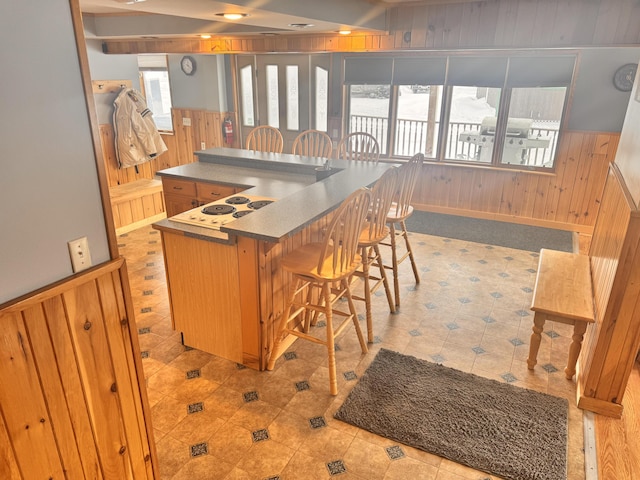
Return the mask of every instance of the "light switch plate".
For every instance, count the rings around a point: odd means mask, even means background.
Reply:
[[[87,237],[81,237],[81,238],[74,240],[68,242],[68,246],[72,265],[73,272],[76,273],[84,270],[92,266],[91,257]]]

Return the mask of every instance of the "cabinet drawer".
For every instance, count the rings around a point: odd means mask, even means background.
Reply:
[[[196,188],[198,200],[202,202],[210,202],[215,201],[228,196],[232,195],[236,193],[236,188],[231,186],[215,184],[211,183],[197,183]]]
[[[191,197],[196,197],[196,186],[195,182],[182,180],[163,178],[163,189],[165,194],[174,194],[183,195]]]

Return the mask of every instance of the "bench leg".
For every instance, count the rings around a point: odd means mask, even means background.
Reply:
[[[569,356],[567,366],[564,371],[567,379],[572,379],[576,371],[576,364],[581,348],[584,334],[585,334],[587,326],[587,322],[581,321],[575,321],[572,342],[569,351]]]
[[[535,313],[534,316],[534,324],[532,328],[533,332],[530,339],[530,343],[529,356],[527,362],[529,371],[533,369],[537,362],[537,356],[539,348],[541,341],[541,335],[545,322],[545,316],[541,314]]]

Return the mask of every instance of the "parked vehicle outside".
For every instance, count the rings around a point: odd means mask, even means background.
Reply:
[[[412,84],[411,89],[414,94],[419,93],[428,93],[430,90],[430,86],[426,85],[413,85]]]

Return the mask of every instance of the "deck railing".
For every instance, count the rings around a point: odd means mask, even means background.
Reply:
[[[427,157],[434,157],[436,150],[436,140],[439,134],[440,122],[431,123],[420,120],[397,119],[395,129],[392,156],[409,157],[418,152],[424,152]],[[541,138],[550,140],[548,146],[543,148],[527,148],[519,158],[519,163],[527,166],[551,168],[553,161],[553,157],[556,150],[559,130],[556,122],[533,122],[533,126],[529,131],[529,138]],[[480,157],[480,147],[473,143],[460,140],[462,133],[479,133],[481,124],[466,122],[450,122],[446,141],[445,158],[453,160],[474,161],[487,161],[484,156]],[[351,115],[349,132],[362,131],[371,134],[379,141],[382,153],[388,154],[387,138],[388,140],[389,120],[385,117],[380,117],[357,115]]]

